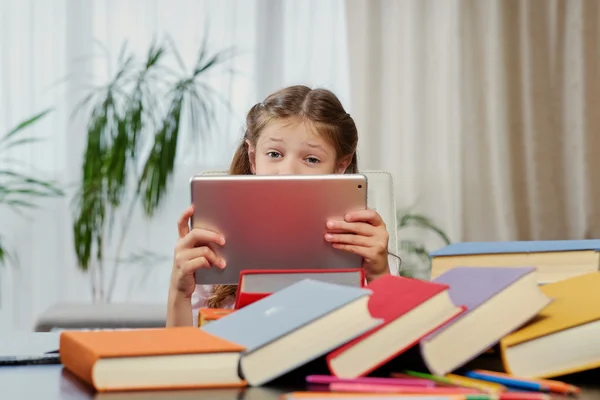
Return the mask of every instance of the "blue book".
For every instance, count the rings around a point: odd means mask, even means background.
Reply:
[[[444,256],[487,254],[518,253],[560,252],[573,251],[587,251],[591,250],[596,251],[600,250],[600,240],[596,239],[591,239],[587,240],[558,240],[536,241],[509,241],[487,242],[470,242],[454,243],[430,253],[431,257]]]
[[[549,283],[587,273],[598,271],[600,267],[600,240],[594,239],[587,240],[563,240],[519,241],[473,242],[454,243],[431,253],[432,261],[431,276],[435,278],[444,272],[458,266],[483,267],[513,267],[532,266],[536,268],[536,278],[539,284]]]
[[[240,365],[242,377],[252,386],[260,386],[325,354],[381,324],[384,321],[372,317],[368,309],[368,301],[372,292],[368,289],[328,283],[309,279],[305,279],[289,286],[245,307],[200,328],[214,335],[246,347],[246,351],[242,354]]]

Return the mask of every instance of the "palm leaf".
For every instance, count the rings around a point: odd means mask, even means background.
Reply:
[[[417,256],[422,259],[429,259],[429,254],[426,248],[422,245],[413,240],[406,240],[400,240],[400,250],[405,253],[409,254],[413,254]]]
[[[6,261],[9,256],[8,250],[5,248],[2,237],[0,237],[0,265],[3,265]]]
[[[7,141],[15,135],[21,132],[32,125],[38,121],[53,110],[51,109],[47,109],[43,111],[20,123],[6,134],[0,139],[0,145]]]
[[[419,269],[430,270],[431,266],[431,260],[428,250],[425,245],[413,239],[407,238],[403,238],[399,240],[400,251],[403,253],[403,261],[407,261],[400,272],[404,276],[414,276]],[[428,217],[420,214],[407,211],[403,213],[400,211],[397,226],[398,230],[409,228],[415,228],[427,231],[432,231],[443,240],[446,245],[451,243],[449,236]]]
[[[150,218],[159,206],[167,190],[169,179],[173,172],[179,145],[179,133],[186,104],[189,111],[192,132],[207,133],[216,120],[214,109],[214,92],[206,90],[207,86],[201,80],[204,74],[220,65],[235,54],[229,49],[208,56],[207,44],[205,40],[200,49],[197,62],[191,75],[184,75],[175,82],[168,94],[168,110],[160,126],[156,129],[152,148],[145,162],[138,181],[138,192],[143,193],[142,199],[145,214]],[[177,57],[182,67],[185,67],[176,48],[172,43],[172,51]],[[198,135],[192,135],[193,139]]]
[[[399,219],[398,228],[410,227],[409,226],[430,230],[436,233],[444,242],[447,245],[451,243],[451,241],[447,234],[432,221],[429,217],[419,214],[405,213]]]
[[[142,249],[131,253],[126,257],[121,258],[117,261],[124,264],[133,265],[137,264],[143,266],[149,266],[153,264],[160,263],[168,262],[171,258],[170,256],[163,254],[158,253],[153,251],[149,249]]]
[[[7,156],[2,159],[7,165],[11,165],[13,169],[0,169],[0,206],[5,206],[9,208],[13,211],[23,216],[23,209],[32,209],[37,206],[34,199],[61,196],[65,194],[55,183],[32,176],[15,169],[16,167],[27,168],[28,164],[21,162],[12,162]],[[49,113],[52,109],[47,109],[23,121],[13,128],[0,138],[0,156],[9,149],[23,146],[40,141],[40,138],[23,138],[18,136],[23,132],[41,119]],[[16,265],[18,261],[17,255],[8,250],[1,237],[0,240],[0,265],[4,265],[9,258]]]
[[[166,45],[154,39],[140,63],[123,44],[118,60],[117,69],[108,82],[86,96],[78,106],[85,107],[87,121],[87,142],[82,171],[82,177],[73,206],[75,216],[73,226],[74,244],[80,269],[87,270],[91,263],[101,266],[112,236],[113,222],[124,202],[128,201],[116,243],[116,253],[106,301],[110,299],[119,264],[131,261],[119,257],[135,206],[141,201],[145,215],[151,218],[160,206],[165,195],[174,170],[181,139],[180,126],[191,126],[193,133],[205,134],[213,125],[215,120],[214,103],[215,91],[208,90],[203,80],[205,75],[233,56],[231,49],[209,55],[206,39],[202,44],[196,63],[189,74],[173,42],[167,37]],[[173,72],[164,61],[168,55],[174,56],[182,72]],[[190,118],[189,125],[185,123],[184,118]],[[133,196],[125,198],[133,189]]]
[[[33,138],[23,138],[15,140],[7,140],[4,144],[4,149],[6,150],[10,148],[15,147],[21,146],[26,144],[35,143],[40,141],[40,138],[36,137],[31,137]]]

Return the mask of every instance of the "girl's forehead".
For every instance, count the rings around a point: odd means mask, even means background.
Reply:
[[[312,122],[307,120],[291,119],[279,119],[269,122],[263,129],[259,136],[259,141],[278,139],[282,141],[286,141],[296,139],[308,140],[321,142],[325,141],[323,135],[319,133]]]

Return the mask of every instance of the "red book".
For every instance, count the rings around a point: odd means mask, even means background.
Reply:
[[[365,287],[365,277],[363,268],[355,268],[351,269],[338,269],[334,270],[318,269],[294,270],[241,270],[234,309],[240,309],[273,293],[302,280],[309,279],[331,283],[359,287]]]
[[[333,351],[326,358],[330,372],[339,378],[354,378],[366,375],[395,358],[416,344],[425,336],[451,321],[465,311],[465,307],[455,305],[448,294],[449,285],[402,277],[387,275],[373,281],[366,286],[373,291],[368,306],[372,317],[383,319],[384,323]]]

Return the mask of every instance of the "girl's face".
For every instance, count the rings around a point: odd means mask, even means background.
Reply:
[[[316,174],[323,174],[344,173],[350,162],[351,156],[339,161],[334,147],[314,131],[309,123],[293,118],[273,121],[266,126],[261,133],[255,147],[248,142],[248,150],[252,172],[258,175]]]

